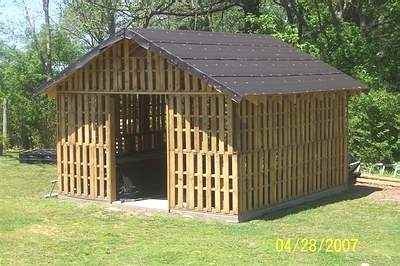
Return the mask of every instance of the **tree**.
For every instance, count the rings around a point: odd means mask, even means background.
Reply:
[[[44,55],[44,72],[48,80],[49,79],[50,79],[52,75],[53,69],[52,70],[51,42],[51,29],[50,25],[49,4],[49,0],[42,0],[42,4],[44,16],[44,22],[43,31],[45,32],[45,36]]]

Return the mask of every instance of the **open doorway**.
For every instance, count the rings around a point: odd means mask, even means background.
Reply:
[[[135,207],[168,209],[167,195],[166,146],[165,115],[165,95],[128,94],[116,96],[116,123],[115,128],[117,179],[117,198],[122,203],[128,203]]]

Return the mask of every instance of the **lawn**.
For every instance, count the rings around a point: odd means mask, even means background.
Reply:
[[[291,265],[308,264],[331,265],[359,265],[364,262],[373,265],[400,265],[400,204],[378,202],[366,196],[373,189],[359,188],[336,198],[332,198],[318,204],[310,204],[268,219],[238,224],[228,224],[210,221],[201,221],[165,215],[145,216],[114,212],[99,204],[78,204],[74,202],[43,198],[55,176],[55,167],[47,165],[32,165],[20,164],[14,156],[0,157],[0,265],[43,264],[131,265],[136,264],[198,264],[230,265],[279,264]],[[326,238],[347,239],[359,239],[355,251],[343,252],[328,252],[325,248],[315,252],[296,250],[276,251],[276,239],[316,239],[318,244]]]

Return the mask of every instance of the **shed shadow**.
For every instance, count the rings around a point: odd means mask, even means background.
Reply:
[[[382,188],[376,187],[372,187],[367,185],[357,184],[350,189],[344,192],[337,195],[331,196],[326,197],[315,201],[307,202],[295,207],[286,208],[260,217],[254,220],[263,220],[265,221],[279,219],[283,217],[292,214],[296,214],[308,210],[313,209],[324,206],[342,201],[352,200],[366,197],[371,194],[378,191],[382,191]]]

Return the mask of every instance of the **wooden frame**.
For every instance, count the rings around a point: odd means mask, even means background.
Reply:
[[[201,79],[177,67],[158,54],[145,50],[140,54],[135,43],[125,40],[112,45],[82,68],[74,72],[56,87],[58,112],[57,165],[61,195],[112,201],[116,200],[116,155],[124,151],[139,152],[147,150],[165,151],[167,159],[167,180],[169,209],[251,217],[251,213],[267,209],[320,192],[343,186],[346,182],[346,123],[347,97],[346,92],[337,92],[250,96],[237,103]]]

